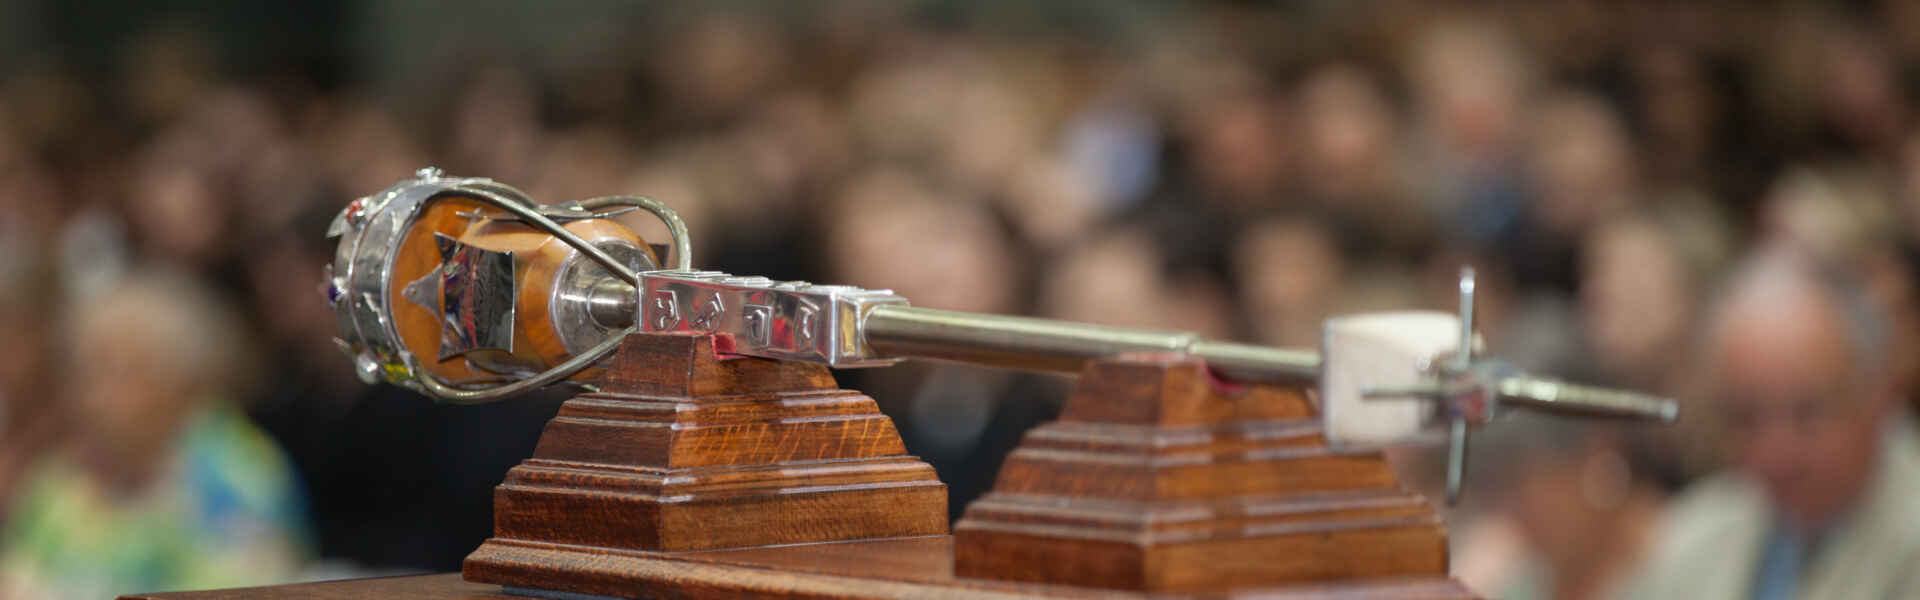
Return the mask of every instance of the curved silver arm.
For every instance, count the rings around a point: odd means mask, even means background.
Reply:
[[[418,379],[427,394],[439,401],[456,404],[475,404],[492,402],[534,390],[563,380],[611,355],[627,335],[635,331],[630,327],[625,331],[610,337],[587,351],[573,357],[559,365],[530,377],[484,388],[471,389],[450,385],[440,381],[429,373],[421,370]]]
[[[674,260],[675,270],[690,271],[692,262],[690,236],[687,227],[678,214],[665,204],[647,197],[630,195],[618,195],[599,197],[583,200],[578,203],[583,209],[592,212],[603,208],[619,206],[640,208],[654,214],[668,229],[671,242],[671,254]]]

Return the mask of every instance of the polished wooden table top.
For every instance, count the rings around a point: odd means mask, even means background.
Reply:
[[[285,599],[318,600],[380,598],[404,598],[426,600],[463,600],[521,598],[504,594],[499,586],[466,582],[458,572],[432,575],[387,577],[221,590],[176,592],[123,596],[122,600],[241,600],[270,600]]]
[[[429,575],[389,577],[219,590],[158,593],[123,596],[121,600],[332,600],[384,598],[399,598],[429,600],[527,600],[526,596],[508,595],[498,586],[464,581],[458,572]],[[1270,600],[1319,600],[1373,598],[1398,599],[1459,597],[1460,588],[1450,582],[1406,581],[1344,586],[1334,589],[1311,585],[1285,590],[1268,590],[1247,595]],[[1140,597],[1136,595],[1115,593],[1115,597]]]

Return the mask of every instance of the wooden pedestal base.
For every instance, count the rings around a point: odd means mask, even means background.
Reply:
[[[971,505],[955,528],[957,573],[964,576],[1156,592],[1197,592],[1382,577],[1446,577],[1446,536],[1437,516],[1423,497],[1401,490],[1382,455],[1334,455],[1326,446],[1312,408],[1300,390],[1255,386],[1233,393],[1221,392],[1201,363],[1191,358],[1144,356],[1095,363],[1082,376],[1059,421],[1034,429],[1004,464],[994,491]]]
[[[615,551],[679,551],[946,534],[946,490],[927,464],[907,455],[892,422],[863,394],[838,389],[825,369],[816,365],[716,356],[713,336],[645,334],[631,337],[613,360],[599,391],[571,399],[548,425],[533,457],[510,471],[495,493],[495,535],[465,560],[464,571],[469,580],[514,586],[570,590],[569,579],[554,574],[585,571]]]
[[[495,494],[495,535],[464,562],[465,579],[520,589],[616,597],[736,598],[1119,597],[1202,596],[1464,598],[1472,595],[1446,577],[1445,535],[1431,509],[1417,496],[1401,491],[1381,457],[1330,454],[1300,390],[1257,387],[1234,393],[1219,392],[1200,363],[1184,358],[1134,357],[1099,362],[1084,374],[1060,421],[1033,430],[1003,468],[995,492],[969,507],[954,536],[946,535],[946,490],[926,464],[906,454],[896,430],[868,396],[841,390],[820,366],[716,355],[712,336],[641,334],[627,340],[598,391],[570,400],[547,428],[534,457],[512,470]]]

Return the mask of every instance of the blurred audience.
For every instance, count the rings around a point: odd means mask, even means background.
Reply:
[[[1321,318],[1365,309],[1452,308],[1461,265],[1481,273],[1480,327],[1491,353],[1572,378],[1678,395],[1688,403],[1680,426],[1630,436],[1609,428],[1513,424],[1515,459],[1490,465],[1454,519],[1464,576],[1502,597],[1601,597],[1641,590],[1632,565],[1651,551],[1675,567],[1724,560],[1727,568],[1647,573],[1646,594],[1836,593],[1850,563],[1863,526],[1897,532],[1878,504],[1898,484],[1909,418],[1890,398],[1920,406],[1920,129],[1913,111],[1920,56],[1914,2],[1658,3],[1076,3],[1012,11],[1005,2],[825,0],[817,3],[487,5],[450,29],[440,9],[406,3],[281,3],[255,11],[181,12],[98,24],[95,5],[42,2],[23,12],[46,20],[0,54],[0,318],[12,356],[0,370],[0,592],[88,593],[313,576],[308,558],[332,560],[327,577],[404,569],[451,570],[490,531],[488,489],[531,448],[562,393],[488,407],[440,407],[398,388],[359,386],[331,342],[333,319],[312,289],[332,250],[321,232],[339,206],[429,165],[518,185],[548,203],[610,193],[643,193],[677,207],[691,224],[696,266],[773,277],[895,288],[919,305],[1175,329],[1268,344],[1313,345]],[[1061,380],[939,365],[840,374],[876,397],[952,487],[955,510],[984,488],[1021,432],[1059,410]],[[1751,260],[1725,301],[1708,304],[1734,257],[1753,244],[1788,247],[1807,258]],[[1853,296],[1879,318],[1873,353],[1858,354]],[[1799,263],[1856,274],[1858,292],[1834,292]],[[1737,537],[1709,548],[1685,536],[1721,531]],[[287,449],[284,464],[252,426]],[[130,527],[107,546],[99,527]]]

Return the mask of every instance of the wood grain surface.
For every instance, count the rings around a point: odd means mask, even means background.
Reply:
[[[499,586],[463,581],[457,573],[373,578],[260,587],[125,595],[120,600],[345,600],[380,599],[443,600],[505,600],[518,597],[504,594]]]
[[[570,590],[551,578],[563,575],[522,560],[532,545],[548,549],[542,556],[568,554],[589,562],[616,551],[676,552],[848,540],[940,535],[948,532],[946,489],[929,465],[907,454],[897,431],[869,396],[840,389],[822,366],[716,354],[714,335],[677,333],[631,335],[618,352],[594,392],[569,400],[547,427],[533,457],[511,470],[495,492],[495,535],[467,559],[463,571],[474,581]]]
[[[1440,600],[1473,598],[1472,594],[1454,582],[1438,578],[1409,578],[1312,584],[1205,594],[1158,594],[953,578],[950,536],[928,538],[809,545],[679,554],[634,553],[580,566],[582,572],[604,577],[603,595],[658,598],[798,598],[825,599],[940,598],[964,599],[1023,598],[1110,598],[1114,599],[1257,598],[1276,600]],[[457,573],[220,590],[147,594],[123,596],[126,600],[353,600],[384,598],[434,600],[507,600],[526,596],[508,594],[501,586],[465,581]]]
[[[1432,507],[1421,497],[1401,488],[1383,456],[1331,453],[1303,390],[1261,385],[1223,390],[1197,359],[1162,355],[1134,355],[1093,362],[1082,375],[1059,420],[1031,430],[1003,465],[993,491],[969,506],[954,531],[956,571],[960,576],[1167,593],[1212,593],[1313,581],[1403,577],[1446,577],[1446,535]]]

